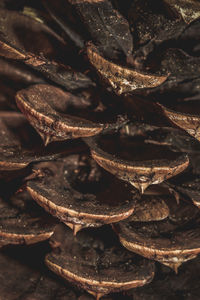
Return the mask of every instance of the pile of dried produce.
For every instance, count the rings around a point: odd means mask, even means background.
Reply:
[[[0,5],[0,254],[0,298],[8,300],[87,300],[91,299],[120,300],[177,300],[200,299],[200,258],[200,132],[200,2],[196,0],[41,0],[1,0]]]

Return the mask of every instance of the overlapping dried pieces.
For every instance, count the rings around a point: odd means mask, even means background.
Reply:
[[[87,54],[90,62],[94,67],[97,71],[102,79],[106,81],[109,85],[110,84],[117,94],[130,93],[139,90],[139,89],[152,88],[156,87],[160,85],[167,79],[168,75],[163,76],[159,76],[151,74],[146,74],[139,71],[122,66],[110,61],[106,59],[98,52],[97,48],[90,44],[87,48]]]
[[[178,16],[182,18],[185,22],[189,24],[190,23],[196,19],[198,19],[200,16],[200,4],[198,0],[163,0],[170,9],[175,16]]]
[[[177,300],[177,297],[181,299],[193,299],[198,300],[200,292],[200,281],[197,275],[200,271],[200,262],[199,258],[197,258],[188,262],[181,267],[178,274],[174,274],[164,267],[159,270],[159,274],[157,274],[152,282],[148,285],[131,291],[129,297],[131,294],[133,298],[129,299],[139,300],[143,299],[144,300],[161,300],[159,299],[167,300],[171,299],[172,300]]]
[[[168,217],[169,215],[169,209],[165,201],[163,200],[166,198],[161,195],[149,195],[147,190],[147,194],[142,195],[138,200],[135,209],[133,213],[127,220],[127,221],[132,222],[144,222],[159,221],[164,219]]]
[[[110,1],[108,0],[98,0],[100,1],[92,0],[87,1],[72,0],[68,0],[76,9],[80,15],[87,29],[91,36],[94,43],[98,45],[103,54],[108,57],[114,59],[118,58],[123,55],[126,57],[132,54],[133,48],[133,39],[129,29],[129,25],[127,21],[118,11],[114,9]]]
[[[46,159],[50,160],[55,159],[56,156],[65,153],[69,153],[73,150],[73,146],[70,142],[66,143],[57,144],[53,144],[45,148],[42,143],[39,137],[32,127],[29,124],[22,114],[15,112],[5,112],[1,111],[0,114],[0,142],[1,140],[0,149],[0,171],[11,171],[21,169],[26,167],[30,163],[34,161],[42,160]],[[75,148],[79,146],[74,144]]]
[[[199,210],[190,203],[183,200],[181,200],[179,206],[172,197],[168,199],[167,204],[169,206],[170,212],[169,216],[162,221],[146,222],[132,222],[124,221],[120,222],[118,226],[120,241],[126,248],[147,258],[156,260],[172,268],[177,272],[178,268],[183,262],[195,258],[200,252],[200,247]]]
[[[19,91],[16,96],[16,101],[18,106],[33,126],[41,136],[46,146],[50,142],[60,140],[90,136],[97,134],[103,130],[111,127],[117,127],[120,123],[125,121],[122,119],[120,120],[119,115],[112,113],[112,116],[110,111],[106,111],[106,108],[102,111],[94,111],[99,108],[93,106],[92,100],[81,98],[55,87],[48,85],[35,85],[27,89]]]
[[[1,282],[0,289],[1,299],[11,300],[16,299],[26,300],[30,299],[51,300],[53,295],[53,300],[76,300],[77,298],[72,288],[64,285],[54,278],[52,278],[48,272],[44,273],[41,269],[35,269],[35,266],[30,266],[30,263],[26,264],[15,258],[13,254],[9,255],[5,253],[0,253],[0,278]],[[38,264],[38,260],[41,260],[41,256],[35,255],[34,251],[25,251],[21,253],[21,258],[24,257],[29,258],[32,264]]]
[[[40,242],[49,238],[53,234],[56,223],[54,219],[50,216],[45,213],[40,207],[36,205],[27,192],[21,192],[7,199],[0,198],[0,246],[11,244],[31,244],[35,243]]]
[[[51,242],[53,246],[58,248],[46,256],[46,263],[50,269],[59,275],[88,291],[98,299],[102,296],[111,292],[120,291],[144,285],[152,280],[154,275],[154,264],[150,261],[145,260],[121,247],[114,233],[109,228],[95,229],[97,230],[86,229],[78,233],[76,239],[74,239],[73,234],[64,225],[59,227],[57,227],[55,233],[52,237]]]
[[[86,154],[74,154],[62,159],[52,162],[42,162],[34,166],[35,170],[40,172],[44,176],[27,183],[27,190],[36,201],[41,206],[50,213],[58,218],[67,225],[72,228],[75,234],[81,229],[85,227],[97,227],[102,225],[119,221],[128,217],[133,213],[137,198],[137,194],[132,192],[131,187],[117,179],[112,175],[103,170]]]
[[[112,132],[113,133],[85,139],[91,149],[92,156],[100,166],[121,179],[129,182],[143,193],[148,186],[152,184],[157,184],[162,182],[168,178],[172,177],[181,172],[188,166],[189,162],[187,155],[177,152],[171,151],[169,147],[151,144],[146,144],[140,138],[117,134]]]
[[[187,101],[185,102],[175,103],[172,105],[161,105],[162,109],[163,109],[164,113],[174,124],[183,129],[198,140],[200,141],[200,119],[199,115],[200,109],[200,102],[198,101]]]
[[[38,22],[33,19],[15,12],[3,10],[0,10],[0,29],[1,33],[0,38],[0,56],[7,58],[23,61],[27,65],[40,72],[48,79],[69,90],[84,88],[94,85],[90,78],[80,72],[73,71],[70,67],[63,64],[66,57],[70,57],[68,60],[70,61],[72,53],[66,55],[66,47],[64,47],[62,39],[58,36],[42,23]],[[55,49],[59,49],[60,53],[55,53]],[[51,60],[53,57],[56,61]],[[33,30],[32,35],[30,30]],[[34,36],[36,40],[33,40]]]
[[[189,176],[186,175],[181,177],[181,179],[176,181],[172,186],[174,189],[184,195],[185,195],[190,198],[197,207],[200,208],[200,179],[199,175],[194,175],[192,174]]]

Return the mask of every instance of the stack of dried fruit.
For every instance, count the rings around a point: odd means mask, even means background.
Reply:
[[[55,300],[103,298],[110,299],[200,299],[199,278],[200,262],[197,256],[200,252],[200,90],[200,4],[198,0],[134,0],[130,1],[112,0],[60,0],[26,1],[2,0],[0,4],[0,214],[0,299],[36,299]]]

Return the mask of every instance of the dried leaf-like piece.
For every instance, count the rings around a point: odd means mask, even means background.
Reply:
[[[194,206],[182,200],[178,205],[172,197],[167,203],[170,209],[170,213],[167,219],[161,221],[145,223],[146,222],[133,222],[123,221],[118,224],[119,235],[121,243],[128,249],[145,257],[156,260],[172,268],[177,272],[179,266],[186,261],[195,258],[200,252],[200,244],[199,213],[198,209]]]
[[[9,170],[10,171],[21,169],[26,167],[30,163],[34,161],[38,161],[46,159],[51,160],[60,155],[64,153],[69,153],[74,150],[73,146],[77,147],[79,145],[74,145],[70,144],[70,142],[57,145],[58,144],[53,144],[45,148],[45,147],[41,145],[41,140],[37,134],[27,121],[22,114],[15,112],[0,112],[0,142],[1,140],[0,149],[0,170],[3,171]]]
[[[165,198],[163,195],[151,195],[145,194],[141,196],[141,200],[140,198],[137,203],[133,213],[127,220],[127,221],[131,222],[144,222],[159,221],[164,219],[168,217],[169,215],[169,209],[165,201],[164,202]]]
[[[181,178],[177,178],[177,179],[174,184],[171,184],[173,189],[179,192],[185,196],[189,197],[198,208],[200,208],[200,179],[199,175],[194,175],[192,174],[188,176],[187,173],[185,176],[181,176]]]
[[[188,166],[189,162],[187,155],[180,153],[171,151],[169,147],[151,144],[146,144],[139,138],[123,135],[116,134],[112,132],[112,134],[107,134],[91,138],[86,138],[85,140],[91,148],[92,157],[96,160],[99,165],[119,178],[129,182],[143,193],[148,186],[152,184],[157,184],[183,171]]]
[[[63,65],[66,61],[66,57],[68,57],[68,64],[72,58],[73,52],[67,53],[66,46],[64,45],[62,40],[60,41],[58,36],[42,23],[38,22],[33,19],[15,12],[0,10],[0,56],[11,59],[20,60],[35,70],[40,72],[48,79],[61,86],[69,90],[84,88],[95,85],[85,74],[75,71],[68,66]],[[55,53],[55,49],[59,49],[60,53]],[[34,32],[31,34],[30,29]],[[32,39],[36,37],[35,41]]]
[[[174,124],[183,129],[198,140],[200,141],[200,119],[199,115],[200,109],[200,102],[198,101],[185,101],[187,102],[174,103],[171,105],[168,104],[160,105],[164,112],[164,113]]]
[[[0,198],[0,246],[11,244],[31,244],[35,243],[40,242],[49,238],[53,234],[56,223],[54,219],[48,215],[38,206],[31,200],[29,195],[27,192],[23,192],[11,197],[9,201],[4,199]]]
[[[77,300],[77,297],[72,288],[66,285],[65,286],[54,277],[51,276],[47,270],[43,271],[44,268],[41,268],[41,262],[37,270],[35,265],[38,265],[38,261],[43,259],[42,254],[38,254],[45,250],[39,248],[34,248],[26,249],[26,251],[16,251],[16,249],[13,251],[9,251],[9,253],[0,253],[0,278],[1,282],[0,289],[1,299],[11,300],[16,299],[26,300],[30,299],[35,300],[51,300],[53,295],[54,300]],[[24,260],[29,260],[27,263],[21,261],[22,258],[27,258]],[[16,260],[16,252],[18,252],[18,256]]]
[[[133,193],[130,187],[102,169],[86,154],[75,154],[54,162],[42,162],[35,165],[34,169],[45,176],[31,181],[27,182],[27,190],[36,201],[40,205],[50,213],[58,218],[67,225],[72,228],[75,234],[79,230],[85,227],[97,227],[105,224],[117,222],[128,217],[133,213],[136,202],[137,195]]]
[[[112,113],[105,110],[100,112],[95,112],[95,109],[90,101],[73,95],[73,94],[65,92],[58,88],[48,85],[35,85],[27,89],[19,91],[16,96],[17,105],[27,118],[32,125],[38,132],[41,136],[46,146],[50,141],[52,141],[91,136],[99,133],[104,129],[111,127],[117,127],[120,122],[118,115]]]
[[[56,246],[60,249],[51,253],[46,256],[46,264],[50,269],[59,275],[72,282],[96,296],[96,300],[102,296],[111,292],[120,291],[144,285],[152,280],[154,275],[154,266],[152,262],[143,259],[121,247],[114,233],[109,228],[95,229],[97,230],[88,229],[78,233],[76,239],[66,226],[61,226],[57,227],[55,233],[52,237],[51,242],[54,247]]]
[[[104,80],[110,84],[117,94],[130,93],[139,90],[139,89],[152,88],[156,87],[160,85],[167,79],[168,75],[164,76],[159,76],[151,74],[146,74],[136,70],[121,66],[104,58],[98,51],[94,46],[90,45],[87,48],[87,54],[90,62],[95,68],[99,74]]]
[[[97,44],[100,49],[105,56],[115,59],[120,57],[120,53],[122,55],[128,56],[132,54],[133,46],[133,39],[129,29],[129,25],[127,21],[118,11],[114,9],[110,1],[106,0],[93,1],[89,0],[80,1],[78,0],[68,0],[76,9],[80,15],[87,29],[91,36],[94,43]]]
[[[174,15],[177,16],[181,17],[187,24],[188,22],[188,24],[197,19],[200,17],[200,2],[197,0],[164,0],[164,1],[166,4],[171,10]]]

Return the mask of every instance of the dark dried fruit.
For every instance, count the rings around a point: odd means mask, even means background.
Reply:
[[[27,192],[22,192],[12,196],[9,200],[0,198],[0,246],[11,244],[27,244],[27,245],[40,242],[49,238],[53,234],[56,223],[55,220],[48,215],[38,206],[31,199]]]
[[[154,265],[153,263],[127,251],[122,247],[121,247],[113,233],[107,228],[100,229],[95,231],[88,229],[78,233],[75,240],[72,233],[64,225],[56,228],[56,230],[51,240],[52,245],[59,249],[46,256],[46,263],[49,268],[61,276],[86,290],[98,299],[102,296],[111,292],[126,290],[134,287],[141,286],[151,281],[154,275]]]
[[[102,79],[106,81],[113,89],[116,93],[120,95],[120,94],[133,92],[139,90],[139,89],[152,88],[156,87],[160,85],[167,79],[168,75],[164,76],[159,76],[151,74],[146,74],[139,71],[122,66],[108,60],[103,57],[94,46],[90,45],[87,48],[87,54],[90,62],[95,68],[99,74]]]
[[[158,184],[171,177],[176,175],[184,170],[188,166],[189,162],[187,155],[180,153],[171,151],[168,147],[150,144],[144,144],[144,141],[127,135],[120,135],[112,132],[111,134],[104,135],[85,139],[88,144],[91,148],[92,157],[96,160],[99,165],[119,178],[129,182],[143,193],[148,186],[152,184]]]
[[[74,146],[76,149],[77,145],[70,144],[70,142],[57,145],[57,144],[47,147],[42,146],[40,138],[26,120],[23,115],[17,112],[0,112],[0,138],[1,142],[0,149],[0,171],[9,170],[16,170],[24,168],[30,163],[35,161],[46,160],[44,159],[50,160],[55,159],[57,156],[69,153],[74,150],[72,150]]]
[[[200,119],[199,115],[200,109],[200,102],[198,101],[188,101],[184,102],[183,102],[171,105],[165,106],[167,105],[161,105],[162,108],[165,114],[174,124],[183,129],[198,140],[200,141]]]
[[[101,110],[103,111],[95,111],[92,101],[75,96],[60,89],[49,85],[35,85],[25,90],[22,90],[16,94],[16,99],[17,105],[27,118],[32,125],[42,137],[45,145],[46,145],[52,141],[62,140],[90,136],[97,134],[103,130],[114,127],[118,127],[120,123],[125,121],[122,118],[121,122],[116,113],[111,116],[111,111]]]
[[[183,262],[195,258],[200,252],[200,245],[199,212],[196,207],[182,200],[179,205],[175,201],[172,197],[167,202],[170,209],[170,213],[167,219],[161,221],[145,223],[146,222],[130,222],[126,221],[120,222],[118,230],[121,243],[129,250],[144,256],[145,257],[156,260],[172,268],[177,272],[178,268]]]
[[[27,183],[27,189],[36,202],[53,215],[57,217],[68,226],[73,229],[75,235],[79,229],[86,227],[97,227],[105,224],[117,222],[128,217],[133,213],[137,196],[133,193],[131,188],[108,173],[104,171],[86,154],[75,154],[54,162],[45,162],[35,165],[34,169],[40,172],[44,177],[36,179]]]

